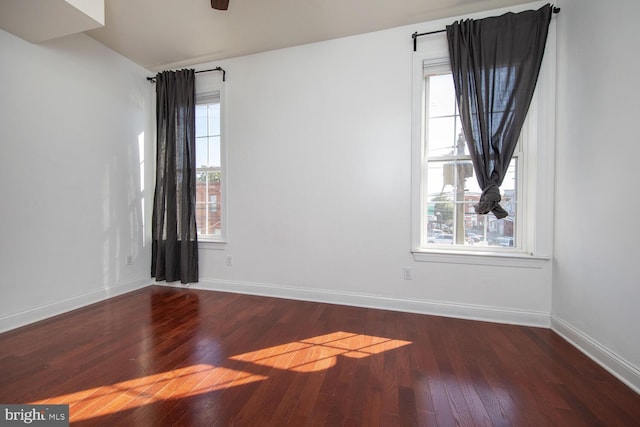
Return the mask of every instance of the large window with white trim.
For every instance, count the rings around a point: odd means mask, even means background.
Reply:
[[[446,36],[432,38],[423,42],[423,51],[414,53],[412,132],[412,251],[417,261],[500,263],[527,263],[526,259],[547,259],[551,256],[554,155],[555,81],[555,31],[552,24],[536,90],[520,138],[501,188],[502,206],[509,214],[505,219],[497,219],[493,214],[477,215],[473,206],[478,203],[481,194],[462,129],[455,99],[455,92],[449,64]]]

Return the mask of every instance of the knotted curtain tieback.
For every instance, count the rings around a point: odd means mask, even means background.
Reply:
[[[482,193],[478,204],[474,205],[475,213],[483,215],[492,212],[499,220],[508,216],[508,212],[500,205],[501,197],[498,185],[491,183],[486,186]]]

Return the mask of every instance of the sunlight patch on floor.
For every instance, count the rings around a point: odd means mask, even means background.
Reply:
[[[31,404],[70,404],[70,421],[81,421],[151,404],[155,402],[183,398],[264,380],[268,377],[222,367],[215,367],[210,365],[201,364],[152,375],[63,395],[34,402]]]
[[[265,380],[268,376],[207,364],[198,364],[182,368],[62,395],[29,403],[34,404],[68,404],[70,408],[70,421],[80,421],[103,416],[136,408],[162,401],[185,398]],[[350,358],[363,358],[411,344],[412,342],[345,332],[336,332],[323,335],[236,355],[228,358],[233,361],[258,366],[301,373],[311,373],[329,369],[336,364],[339,356]]]
[[[332,333],[246,353],[231,357],[232,360],[242,361],[284,370],[306,373],[327,369],[335,365],[338,356],[353,358],[363,358],[402,347],[412,342],[345,332]]]

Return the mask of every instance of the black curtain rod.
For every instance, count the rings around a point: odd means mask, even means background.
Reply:
[[[446,28],[441,30],[437,30],[428,32],[425,32],[421,33],[415,32],[412,34],[413,44],[413,51],[416,52],[417,48],[417,37],[445,32],[446,32]],[[559,14],[561,9],[557,7],[553,7],[552,12],[555,14]]]
[[[219,71],[222,72],[223,76],[222,78],[224,83],[226,80],[226,71],[220,67],[217,67],[212,69],[202,70],[195,71],[195,74],[209,72],[215,71]],[[154,84],[156,80],[156,77],[147,77],[146,79]]]

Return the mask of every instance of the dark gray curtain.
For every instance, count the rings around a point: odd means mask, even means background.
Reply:
[[[195,77],[194,70],[182,70],[180,71],[166,71],[156,75],[157,158],[156,167],[156,181],[152,219],[152,252],[151,275],[159,281],[164,280],[170,282],[179,280],[183,283],[198,282],[198,262],[197,231],[195,219],[195,199],[196,195],[195,180]]]
[[[479,203],[475,208],[478,214],[493,212],[497,218],[505,218],[508,214],[499,204],[501,198],[499,188],[502,183],[512,157],[534,92],[545,47],[552,10],[549,4],[536,11],[527,11],[516,14],[512,13],[480,20],[467,20],[455,22],[446,29],[457,101],[464,133],[479,184],[483,191]]]

